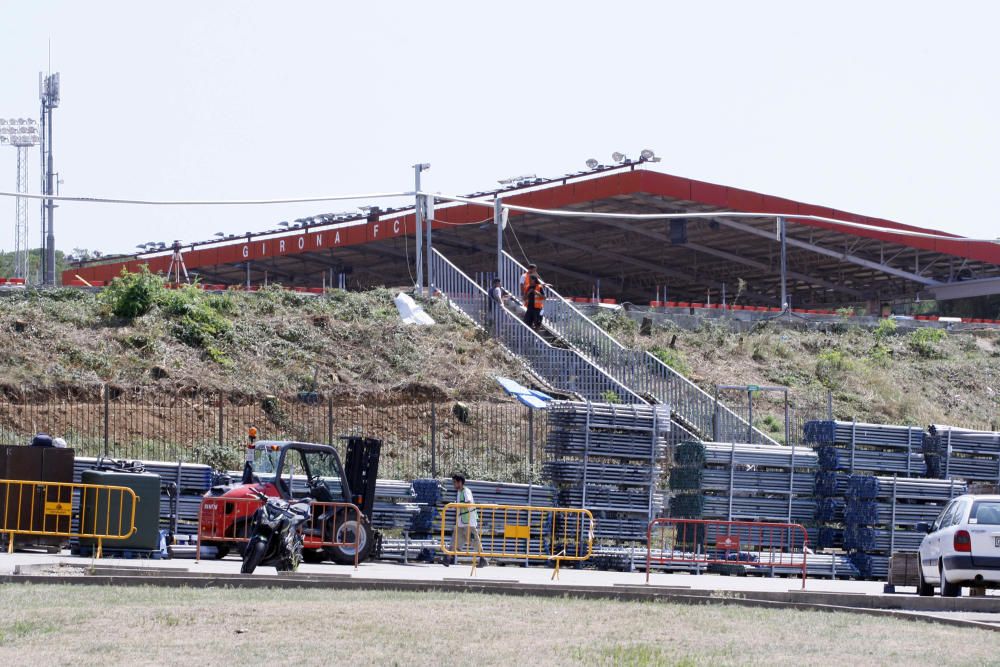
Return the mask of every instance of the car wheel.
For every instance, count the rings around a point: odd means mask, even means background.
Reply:
[[[922,570],[922,566],[918,564],[918,582],[917,591],[920,596],[932,596],[934,593],[934,588],[933,584],[928,583],[924,578]]]
[[[946,578],[946,573],[943,564],[940,567],[940,591],[942,597],[959,597],[961,594],[961,585],[957,584],[949,583]]]

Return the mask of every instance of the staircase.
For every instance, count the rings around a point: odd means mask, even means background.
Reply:
[[[577,351],[648,402],[669,404],[676,421],[701,439],[726,442],[749,442],[777,444],[772,438],[748,424],[745,420],[656,357],[647,352],[628,349],[581,312],[553,288],[547,286],[544,312],[546,326],[568,343]],[[519,283],[526,268],[504,251],[502,258],[500,277],[504,288],[516,294],[520,292]]]
[[[436,250],[432,250],[431,259],[435,281],[434,288],[446,297],[453,306],[461,311],[477,324],[496,336],[507,349],[522,360],[530,370],[558,389],[579,395],[584,400],[607,402],[614,397],[625,403],[645,402],[641,397],[570,346],[557,346],[529,327],[518,317],[504,309],[499,309],[497,321],[493,321],[487,292]]]

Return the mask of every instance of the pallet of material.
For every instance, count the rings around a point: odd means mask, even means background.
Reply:
[[[919,582],[918,568],[919,564],[919,554],[915,551],[904,552],[898,551],[890,556],[887,583],[888,587],[886,592],[895,592],[895,587],[902,586],[918,586]]]

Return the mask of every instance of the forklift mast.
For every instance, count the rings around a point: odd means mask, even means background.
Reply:
[[[347,444],[345,462],[345,476],[355,503],[370,521],[372,517],[382,441],[377,439],[351,436],[346,438]]]

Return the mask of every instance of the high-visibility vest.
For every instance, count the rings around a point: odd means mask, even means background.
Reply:
[[[525,272],[522,276],[521,281],[521,291],[523,298],[527,299],[530,289],[530,281],[531,277],[529,273]]]
[[[525,305],[529,308],[533,308],[538,310],[542,310],[545,301],[544,292],[544,287],[540,284],[539,284],[526,292]]]
[[[478,520],[478,514],[475,508],[464,507],[459,509],[458,514],[458,524],[462,526],[477,526]],[[471,491],[465,488],[457,492],[456,502],[472,504],[475,502]]]

